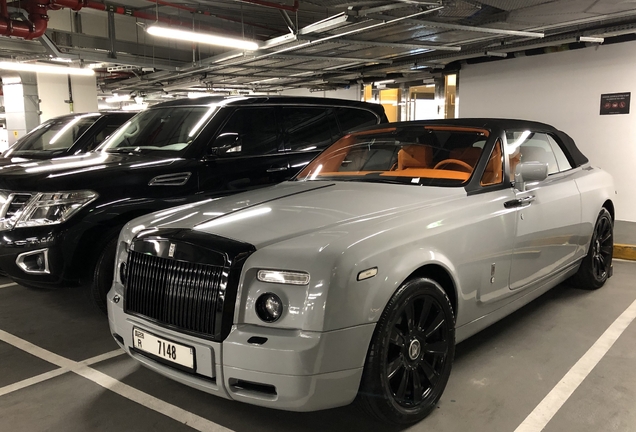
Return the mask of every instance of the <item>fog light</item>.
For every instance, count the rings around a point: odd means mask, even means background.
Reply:
[[[277,321],[281,316],[283,312],[283,304],[280,298],[275,293],[265,293],[258,298],[256,302],[256,313],[261,320],[269,323]]]
[[[119,271],[120,281],[121,281],[123,285],[125,285],[127,281],[127,267],[125,262],[122,262],[119,267]]]

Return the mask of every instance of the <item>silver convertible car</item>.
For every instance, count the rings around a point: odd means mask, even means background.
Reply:
[[[590,164],[568,135],[546,124],[514,120],[463,119],[390,124],[346,135],[311,162],[291,181],[229,197],[210,199],[141,217],[127,224],[119,237],[114,283],[108,295],[109,322],[113,336],[128,354],[149,368],[182,383],[222,397],[266,407],[297,411],[320,410],[356,402],[379,419],[405,425],[422,419],[436,406],[449,378],[456,344],[490,325],[569,278],[580,288],[598,289],[612,273],[614,186],[611,176]]]

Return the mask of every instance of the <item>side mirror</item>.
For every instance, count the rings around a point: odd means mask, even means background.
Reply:
[[[207,153],[208,156],[219,156],[223,155],[227,153],[240,152],[242,148],[241,147],[241,140],[238,133],[224,133],[220,135],[209,145]]]
[[[516,166],[515,175],[515,188],[522,192],[526,190],[526,183],[531,182],[542,181],[546,179],[548,175],[548,164],[544,163],[531,161],[532,162],[526,162],[520,163]]]

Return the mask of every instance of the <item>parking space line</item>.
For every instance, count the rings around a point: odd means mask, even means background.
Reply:
[[[4,387],[0,388],[0,397],[18,390],[28,387],[53,378],[69,372],[69,369],[65,368],[59,368],[24,380],[8,385]]]
[[[125,353],[125,351],[119,348],[118,349],[113,351],[96,356],[83,361],[81,363],[89,366],[121,355]]]
[[[0,289],[14,286],[17,286],[18,284],[14,282],[10,283],[0,285]]]
[[[616,341],[636,317],[636,301],[634,301],[612,324],[594,344],[565,375],[562,379],[527,417],[514,432],[541,432],[579,386],[611,348]]]
[[[0,329],[0,340],[48,362],[56,365],[62,368],[39,376],[22,381],[20,383],[32,380],[34,384],[38,382],[36,378],[59,371],[60,374],[70,371],[87,379],[107,389],[141,405],[173,419],[190,427],[203,432],[234,432],[209,420],[136,389],[88,366],[86,362],[91,361],[95,363],[119,355],[116,351],[104,354],[82,362],[76,362],[44,349]]]

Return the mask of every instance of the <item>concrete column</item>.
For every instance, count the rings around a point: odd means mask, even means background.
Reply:
[[[67,75],[40,74],[39,72],[37,79],[39,91],[40,104],[42,122],[54,117],[71,113],[77,113],[94,112],[98,110],[97,103],[96,77],[72,76],[70,89]],[[74,101],[71,106],[70,100]]]
[[[5,107],[6,122],[8,133],[8,146],[12,145],[15,141],[40,124],[37,87],[36,77],[34,73],[8,73],[2,75],[3,88]]]

